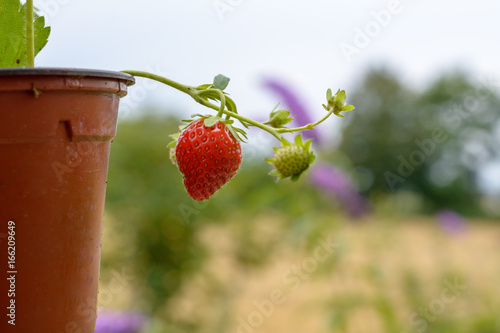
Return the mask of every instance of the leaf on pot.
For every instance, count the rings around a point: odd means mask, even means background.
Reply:
[[[26,27],[26,5],[21,5],[20,0],[3,0],[0,4],[0,67],[22,67],[27,65]],[[34,13],[34,37],[35,55],[38,54],[47,43],[50,32],[50,27],[46,27],[44,18]]]

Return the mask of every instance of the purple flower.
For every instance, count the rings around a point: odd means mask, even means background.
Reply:
[[[463,231],[465,224],[465,219],[459,214],[451,210],[443,209],[438,212],[436,216],[438,223],[442,230],[449,234],[457,234]]]
[[[294,122],[299,126],[303,126],[313,122],[310,117],[308,112],[303,103],[300,99],[299,95],[291,88],[284,83],[278,80],[269,78],[264,80],[264,85],[271,90],[277,94],[281,98],[281,102],[285,108],[289,108],[290,112],[290,116],[294,118]],[[313,138],[316,144],[320,142],[319,134],[316,129],[306,131],[302,132],[303,138]]]
[[[104,310],[100,309],[98,312],[96,324],[96,328],[94,333],[139,333],[145,324],[146,324],[147,318],[143,315],[136,312],[129,311],[125,312],[118,311]]]
[[[311,181],[314,186],[323,190],[328,193],[334,194],[348,213],[354,217],[359,217],[368,213],[368,205],[366,201],[354,188],[349,178],[339,169],[327,164],[322,164],[313,168],[310,172]]]

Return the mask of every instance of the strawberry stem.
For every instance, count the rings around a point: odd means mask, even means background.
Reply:
[[[208,88],[203,86],[197,87],[182,84],[161,76],[147,72],[131,70],[124,70],[123,72],[134,76],[148,78],[165,84],[189,95],[197,102],[202,105],[217,111],[217,117],[221,117],[225,114],[227,120],[231,117],[238,119],[243,125],[257,127],[269,133],[282,142],[283,137],[279,133],[299,132],[305,130],[310,130],[324,121],[337,111],[340,111],[337,106],[331,106],[325,116],[316,122],[308,124],[304,126],[295,128],[275,128],[249,118],[243,116],[237,113],[236,105],[230,97],[226,96],[223,91],[212,86]],[[210,102],[209,99],[220,100],[220,105],[218,106]]]
[[[282,136],[280,135],[276,129],[254,120],[226,110],[225,109],[224,113],[229,116],[233,117],[237,119],[241,122],[245,124],[260,128],[268,132],[274,136],[279,140],[281,141],[282,140]]]
[[[122,72],[135,76],[147,78],[163,83],[176,89],[192,96],[192,93],[189,92],[189,90],[196,90],[196,88],[176,82],[167,78],[151,73],[142,71],[130,70],[124,70]]]
[[[217,96],[221,102],[217,116],[221,118],[223,116],[224,110],[226,106],[226,97],[222,91],[218,89],[205,89],[207,90],[202,90],[198,92],[198,96],[208,95],[207,96],[208,98],[212,97],[213,98]],[[216,96],[213,95],[215,94]]]
[[[281,128],[277,129],[278,134],[279,133],[296,132],[307,130],[310,130],[321,123],[327,119],[334,113],[336,109],[332,107],[329,111],[324,117],[317,121],[313,123],[310,123],[300,127],[294,128]]]

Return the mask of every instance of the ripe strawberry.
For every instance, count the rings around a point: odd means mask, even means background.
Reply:
[[[296,181],[299,177],[314,161],[315,157],[312,151],[310,153],[311,139],[304,143],[300,134],[295,139],[295,145],[283,139],[282,142],[283,147],[279,148],[274,148],[275,152],[275,157],[265,160],[277,168],[270,172],[270,175],[279,176],[279,180],[291,177],[291,181]]]
[[[195,200],[199,201],[206,200],[233,177],[237,172],[241,163],[242,157],[240,144],[231,132],[227,125],[220,121],[209,127],[205,126],[203,118],[194,121],[179,134],[175,148],[175,158],[177,166],[184,177],[183,181],[186,189],[190,196]]]

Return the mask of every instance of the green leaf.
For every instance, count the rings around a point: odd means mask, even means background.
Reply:
[[[342,107],[342,111],[350,111],[356,108],[352,105],[346,105]]]
[[[25,28],[24,24],[25,20],[21,12],[21,4],[19,0],[4,0],[0,5],[0,67],[14,67],[26,65],[26,59],[24,59],[24,63],[22,63],[22,47],[27,48],[23,45],[25,33]]]
[[[304,148],[308,151],[310,151],[311,147],[311,146],[313,139],[311,139],[313,138],[309,139],[305,141],[303,147],[304,145]]]
[[[309,158],[309,165],[313,164],[316,158],[316,157],[313,152],[311,152]]]
[[[221,120],[224,124],[229,125],[233,124],[235,122],[231,119],[224,119],[226,120]]]
[[[211,127],[215,125],[219,120],[219,118],[215,116],[210,116],[204,120],[204,125],[207,127]]]
[[[229,125],[230,126],[227,126],[228,129],[231,133],[238,141],[245,142],[237,132],[237,128],[234,127]],[[241,132],[245,133],[244,131],[240,130]],[[246,134],[244,134],[244,135],[246,139]]]
[[[326,94],[327,98],[327,100],[333,99],[332,98],[332,93],[331,89],[328,89]]]
[[[169,137],[175,140],[177,140],[179,138],[180,134],[181,133],[177,133],[169,135]]]
[[[35,52],[35,56],[41,51],[46,44],[47,44],[49,35],[50,35],[51,29],[50,27],[45,27],[45,21],[44,17],[36,17],[34,23],[34,32],[35,36],[34,44]]]
[[[223,90],[228,86],[230,79],[227,77],[221,74],[219,74],[214,78],[213,85],[218,89]]]
[[[291,111],[287,110],[276,110],[277,105],[270,114],[269,120],[264,123],[269,125],[274,128],[282,128],[287,124],[293,120],[294,118],[289,117]]]
[[[301,146],[303,145],[303,142],[301,134],[300,134],[296,136],[294,141],[296,145]]]
[[[273,176],[279,176],[281,175],[279,171],[276,169],[271,170],[268,174],[268,175]]]
[[[169,143],[166,147],[169,148],[175,148],[175,147],[177,143],[178,138],[179,138],[181,133],[173,133],[175,134],[171,134],[168,136],[174,140],[170,142]]]
[[[290,142],[283,137],[282,137],[281,141],[282,145],[282,147],[290,146],[291,144]]]
[[[248,139],[248,138],[245,131],[239,128],[230,126],[230,128],[232,128],[238,133],[242,135],[244,135],[242,136],[246,139]]]
[[[198,96],[203,98],[206,99],[215,100],[217,101],[221,99],[220,95],[219,94],[216,90],[212,89],[208,89],[206,90],[201,90],[198,95]]]
[[[0,7],[0,67],[22,67],[27,65],[26,27],[26,6],[21,4],[19,0],[2,0]],[[39,53],[46,44],[50,33],[50,27],[45,27],[45,20],[34,12],[34,33],[35,55]]]
[[[197,89],[202,90],[208,89],[208,88],[212,87],[212,84],[203,84],[205,85],[201,85],[197,87]]]
[[[335,101],[341,105],[344,105],[346,99],[346,95],[345,90],[340,90],[339,88],[339,90],[334,97]]]

